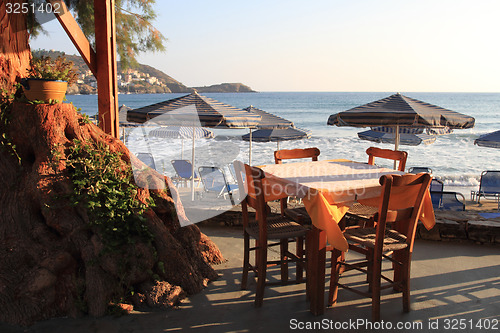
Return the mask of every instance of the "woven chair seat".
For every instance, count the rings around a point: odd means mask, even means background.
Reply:
[[[347,213],[364,217],[368,218],[378,212],[378,208],[376,207],[363,205],[359,203],[355,203],[350,208]]]
[[[296,208],[286,208],[284,212],[286,216],[290,217],[293,220],[299,222],[303,224],[312,224],[312,222],[310,216],[309,216],[305,207],[298,207]]]
[[[365,246],[370,248],[374,248],[375,244],[376,234],[376,228],[356,228],[354,229],[349,229],[344,232],[344,235],[346,239],[356,243],[361,244]],[[403,249],[408,246],[406,242],[407,239],[406,236],[394,230],[387,229],[385,233],[384,243],[383,248],[383,252],[390,251],[395,251]]]
[[[276,216],[278,217],[268,218],[267,221],[267,238],[277,240],[275,239],[280,239],[293,238],[305,236],[309,229],[297,223],[292,221],[288,217]],[[247,233],[255,239],[259,239],[259,232],[258,225],[256,222],[250,224],[246,229]]]

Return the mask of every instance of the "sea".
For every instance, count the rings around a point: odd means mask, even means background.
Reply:
[[[445,190],[461,192],[465,194],[479,185],[481,172],[485,170],[500,170],[500,151],[492,148],[479,147],[473,143],[479,136],[500,129],[500,93],[442,93],[400,92],[406,96],[411,97],[474,117],[475,125],[472,129],[455,130],[450,134],[438,136],[434,144],[413,146],[400,146],[400,150],[408,151],[407,167],[423,166],[431,168],[434,176],[444,182]],[[328,126],[327,121],[330,115],[392,95],[394,92],[260,92],[256,93],[207,93],[203,95],[242,109],[251,105],[294,122],[295,126],[313,132],[310,139],[279,142],[280,149],[317,147],[321,150],[320,160],[342,158],[363,162],[367,160],[366,149],[371,146],[394,149],[394,144],[376,143],[359,139],[357,133],[365,129],[360,128]],[[247,162],[249,157],[249,143],[240,139],[248,130],[229,130],[214,130],[216,139],[197,139],[195,143],[195,166],[208,165],[224,166],[237,159]],[[126,129],[125,141],[132,153],[147,152],[153,153],[158,168],[158,164],[168,176],[174,174],[170,161],[175,158],[192,159],[192,141],[188,140],[151,138],[147,134],[153,127],[146,126],[141,128]],[[137,108],[181,96],[186,94],[119,94],[119,106],[125,105],[131,108]],[[275,142],[259,143],[255,141],[252,145],[252,165],[258,165],[274,163],[273,152],[279,145]],[[97,112],[97,95],[70,95],[66,98],[84,113],[94,116]]]

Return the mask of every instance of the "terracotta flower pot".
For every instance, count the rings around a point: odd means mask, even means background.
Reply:
[[[39,100],[48,103],[49,100],[56,101],[59,103],[63,102],[67,88],[68,83],[65,81],[56,80],[34,79],[27,79],[22,81],[24,92],[29,101]]]

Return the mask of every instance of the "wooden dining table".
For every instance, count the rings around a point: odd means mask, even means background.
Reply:
[[[348,245],[338,224],[349,208],[354,202],[379,198],[382,188],[378,181],[382,175],[391,174],[405,174],[402,172],[365,163],[354,162],[347,160],[327,160],[280,164],[265,165],[260,167],[266,172],[266,185],[269,196],[275,198],[286,196],[295,196],[302,198],[312,221],[312,229],[308,237],[307,293],[310,304],[310,311],[315,315],[320,315],[324,313],[326,248],[327,244],[342,251],[347,251]],[[434,214],[429,192],[425,197],[420,219],[429,230],[435,223]]]

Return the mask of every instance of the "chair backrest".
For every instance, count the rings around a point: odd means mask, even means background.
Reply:
[[[192,175],[192,165],[190,161],[186,160],[172,160],[171,162],[174,168],[174,169],[179,177],[187,180],[191,179]],[[194,178],[198,178],[198,175],[195,170]]]
[[[152,154],[150,153],[138,153],[136,157],[146,165],[151,168],[156,170],[156,168],[154,158]]]
[[[291,159],[310,158],[314,161],[317,161],[321,151],[317,148],[305,148],[303,149],[282,150],[278,150],[274,152],[275,162],[277,164],[282,164],[282,160],[287,159]]]
[[[432,174],[432,169],[428,167],[412,167],[408,169],[408,172],[411,173],[415,174],[422,173],[428,173]]]
[[[369,147],[365,152],[369,155],[368,164],[375,165],[374,161],[375,157],[377,157],[396,161],[400,161],[397,169],[399,171],[405,171],[406,162],[408,153],[404,151],[398,151],[387,149],[383,149],[375,147]]]
[[[489,170],[487,171],[483,171],[481,175],[479,192],[482,193],[489,194],[500,193],[500,171],[493,171]]]
[[[431,181],[430,187],[430,191],[433,192],[442,192],[444,189],[444,183],[440,180],[433,178]]]
[[[202,183],[207,191],[219,192],[224,191],[230,192],[228,184],[224,173],[222,169],[218,167],[210,166],[202,166],[198,168],[198,169]]]
[[[245,167],[244,163],[238,160],[233,161],[234,171],[234,176],[237,182],[240,202],[244,200],[247,194],[246,173]]]
[[[444,185],[442,181],[433,178],[430,185],[430,191],[432,204],[434,208],[434,209],[438,209],[441,205],[443,197]]]
[[[265,191],[263,182],[265,178],[265,174],[263,170],[257,167],[253,167],[246,164],[243,165],[245,172],[247,194],[245,200],[242,201],[242,207],[243,217],[247,216],[247,205],[255,209],[257,222],[259,227],[259,239],[263,240],[267,239],[267,217],[268,211],[265,199]],[[244,220],[244,226],[248,225],[248,220]]]
[[[393,223],[393,228],[406,236],[406,242],[411,252],[413,245],[417,223],[421,210],[424,196],[429,187],[432,178],[428,173],[415,175],[411,174],[399,175],[385,175],[380,178],[380,183],[383,187],[381,196],[381,200],[377,217],[375,255],[381,255],[385,233],[386,225],[389,222]]]

